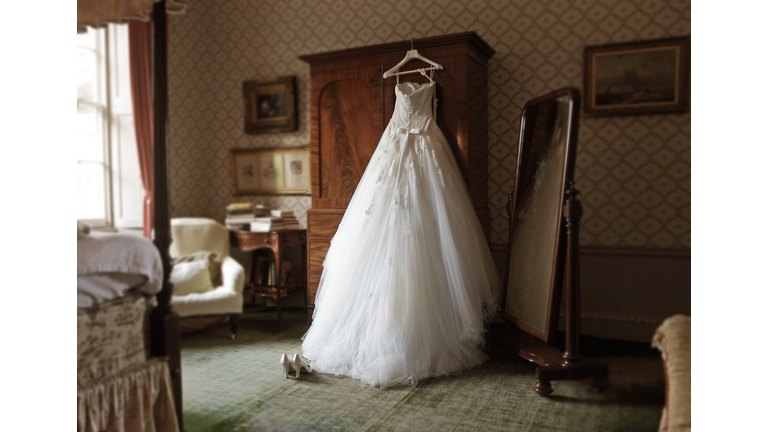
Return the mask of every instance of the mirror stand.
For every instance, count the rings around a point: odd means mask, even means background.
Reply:
[[[514,326],[505,326],[502,337],[503,343],[513,346],[518,355],[539,365],[536,369],[536,382],[534,389],[537,393],[546,396],[552,393],[551,380],[577,380],[592,376],[592,385],[598,392],[608,388],[608,367],[606,363],[597,360],[583,359],[579,349],[580,327],[580,285],[579,262],[579,226],[582,213],[581,202],[575,197],[579,192],[574,188],[574,181],[570,181],[563,206],[563,216],[566,223],[567,234],[566,241],[567,245],[565,262],[566,318],[566,332],[565,351],[561,353],[556,347],[539,340]],[[512,192],[510,192],[510,202],[507,210],[512,218]]]

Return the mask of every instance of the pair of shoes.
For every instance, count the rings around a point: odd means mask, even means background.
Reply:
[[[282,354],[280,361],[280,363],[284,371],[285,378],[288,378],[289,373],[294,372],[297,379],[299,378],[302,371],[306,373],[312,373],[312,368],[304,358],[297,353],[293,357],[289,357],[285,354]]]

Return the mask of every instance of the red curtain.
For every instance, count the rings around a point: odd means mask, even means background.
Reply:
[[[153,219],[152,215],[153,205],[153,124],[151,68],[152,64],[152,22],[130,20],[128,24],[129,34],[129,46],[130,68],[133,114],[141,178],[145,194],[144,205],[144,220],[143,233],[145,237],[150,238],[153,226]]]

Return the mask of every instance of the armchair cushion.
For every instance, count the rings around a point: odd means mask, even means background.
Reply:
[[[235,314],[242,313],[243,304],[242,291],[245,278],[245,273],[243,268],[237,261],[230,257],[225,257],[222,263],[221,273],[222,285],[203,293],[193,293],[185,295],[173,295],[171,302],[180,317],[200,315],[227,314]]]
[[[174,264],[170,278],[170,282],[174,284],[174,289],[173,294],[177,296],[195,293],[204,293],[213,289],[213,285],[210,274],[208,261],[203,261],[198,261],[184,262]]]
[[[211,281],[217,286],[222,284],[221,277],[221,262],[217,260],[218,256],[215,252],[205,251],[200,251],[187,255],[173,258],[172,261],[174,266],[181,263],[187,263],[200,261],[207,262],[207,267],[210,274]]]

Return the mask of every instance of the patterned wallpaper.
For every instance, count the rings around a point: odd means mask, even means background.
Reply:
[[[499,0],[483,1],[423,0],[388,2],[377,0],[204,0],[192,3],[185,15],[171,16],[169,41],[170,127],[170,152],[172,212],[174,216],[203,216],[223,220],[225,204],[245,199],[295,211],[304,227],[310,197],[282,196],[231,196],[230,148],[271,148],[309,145],[309,68],[298,55],[474,30],[498,52],[489,62],[489,198],[492,218],[491,243],[506,244],[508,233],[505,215],[506,194],[513,182],[520,113],[526,100],[564,86],[582,87],[582,54],[584,46],[691,35],[691,0]],[[591,118],[581,118],[576,180],[584,205],[581,239],[583,246],[655,249],[690,249],[691,189],[691,114]],[[299,105],[299,131],[291,133],[248,136],[243,131],[242,81],[296,74]]]

